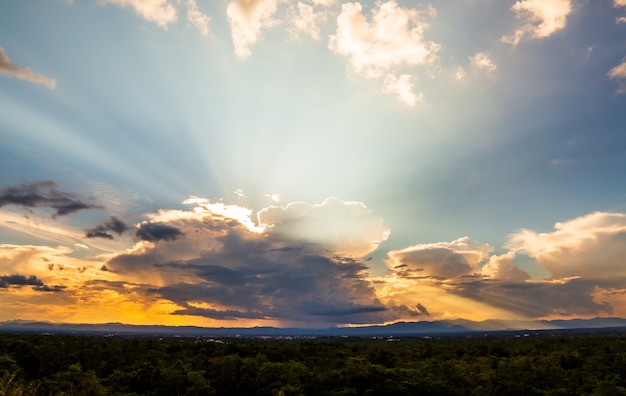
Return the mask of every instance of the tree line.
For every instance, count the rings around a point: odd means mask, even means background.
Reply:
[[[452,338],[440,339],[404,338],[395,343],[384,339],[332,338],[289,340],[170,338],[0,334],[0,395],[329,395],[579,395],[626,395],[626,335],[613,335],[600,337],[580,336],[484,338]]]

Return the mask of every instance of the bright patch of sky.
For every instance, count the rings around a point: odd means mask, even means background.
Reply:
[[[589,2],[577,0],[436,2],[304,0],[179,0],[32,1],[0,2],[0,299],[0,319],[219,325],[276,325],[319,326],[446,318],[489,319],[626,316],[624,256],[626,220],[626,4],[623,0]]]

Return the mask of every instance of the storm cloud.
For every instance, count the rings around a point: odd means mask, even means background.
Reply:
[[[205,201],[196,200],[197,207],[190,211],[162,211],[150,217],[153,222],[141,224],[142,242],[131,252],[118,255],[107,262],[106,266],[130,278],[161,285],[149,289],[149,293],[170,301],[181,307],[172,314],[200,316],[215,319],[269,319],[311,325],[350,323],[369,323],[385,319],[387,309],[377,298],[367,273],[368,267],[357,259],[341,256],[333,243],[307,242],[296,235],[292,237],[286,235],[282,227],[260,229],[252,224],[249,218],[242,217],[237,207],[215,206]],[[359,252],[370,251],[373,241],[381,241],[387,231],[374,223],[363,235],[370,235],[370,239],[360,241]],[[298,228],[296,223],[309,225],[311,220],[305,212],[298,220],[291,218],[289,228]],[[338,200],[333,205],[352,205]],[[364,224],[357,215],[353,220],[358,224]]]

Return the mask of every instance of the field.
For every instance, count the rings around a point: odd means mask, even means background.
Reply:
[[[295,339],[230,339],[0,334],[0,395],[386,395],[626,395],[626,335],[610,334],[602,336],[541,336],[529,335],[497,337],[371,339],[347,338]]]

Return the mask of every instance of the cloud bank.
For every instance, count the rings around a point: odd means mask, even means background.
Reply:
[[[253,216],[252,209],[192,196],[184,202],[186,209],[164,209],[144,215],[144,220],[132,226],[114,216],[83,233],[85,238],[119,239],[117,249],[89,256],[89,251],[72,245],[55,247],[0,245],[0,292],[8,301],[4,309],[17,309],[27,301],[49,310],[51,303],[40,292],[54,292],[56,307],[91,312],[86,306],[99,306],[112,320],[116,314],[112,307],[124,306],[127,311],[169,323],[226,323],[230,325],[265,324],[295,326],[322,326],[373,323],[424,318],[510,319],[590,317],[600,315],[626,315],[626,270],[622,264],[626,253],[626,214],[597,212],[562,222],[546,233],[522,229],[510,235],[502,253],[495,254],[495,247],[465,236],[449,242],[424,243],[386,252],[386,274],[371,276],[375,263],[369,258],[388,238],[391,230],[365,204],[331,197],[318,204],[300,202],[266,207]],[[27,182],[0,190],[0,206],[53,207],[59,216],[90,207],[76,194],[59,191],[53,182]],[[547,277],[535,278],[517,264],[517,256],[525,256],[547,271]],[[120,251],[123,242],[135,244]]]
[[[417,300],[427,306],[434,317],[446,317],[451,312],[465,312],[464,317],[476,316],[476,308],[490,313],[485,317],[515,315],[509,318],[551,318],[586,317],[626,313],[623,296],[626,291],[626,271],[622,259],[626,254],[626,214],[597,212],[556,224],[553,231],[544,233],[523,229],[511,234],[505,247],[510,251],[500,255],[491,255],[493,247],[464,237],[451,242],[423,244],[389,252],[387,262],[390,273],[379,281],[383,285],[378,296],[389,306],[413,306]],[[528,255],[550,273],[546,279],[534,279],[514,263],[517,254]]]
[[[233,205],[213,204],[206,200],[195,198],[188,201],[196,207],[185,211],[164,210],[150,216],[150,221],[140,224],[136,235],[142,239],[132,251],[115,256],[106,263],[106,267],[135,282],[146,281],[153,285],[145,291],[180,306],[173,314],[204,317],[216,320],[262,319],[313,325],[347,323],[367,323],[383,319],[386,307],[378,301],[375,291],[367,277],[367,266],[356,258],[372,251],[387,237],[388,231],[377,216],[373,215],[363,204],[331,198],[318,205],[299,203],[263,209],[257,216],[263,227],[251,225],[251,219],[243,217],[244,209]]]

